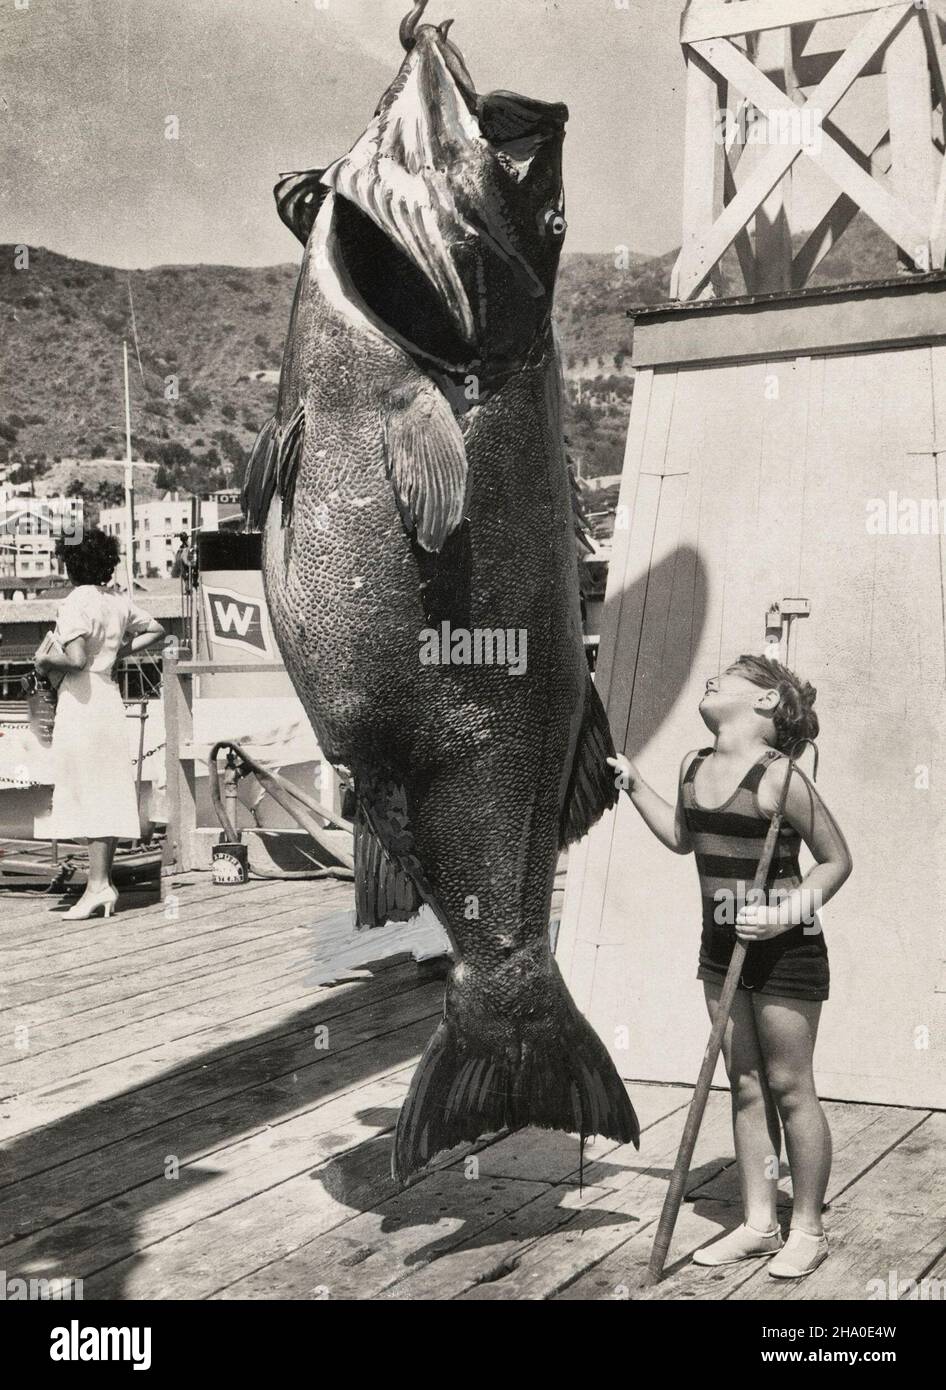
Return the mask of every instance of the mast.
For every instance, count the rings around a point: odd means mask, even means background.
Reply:
[[[126,584],[129,598],[133,597],[134,563],[134,493],[128,363],[127,339],[123,344],[125,419],[126,448],[124,478],[125,506],[125,523],[127,538],[125,558]]]

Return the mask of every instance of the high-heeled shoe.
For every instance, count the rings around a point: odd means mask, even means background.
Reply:
[[[62,915],[61,920],[72,921],[80,921],[89,919],[101,908],[106,919],[111,916],[117,902],[118,892],[109,886],[97,893],[91,894],[87,891],[76,905]]]

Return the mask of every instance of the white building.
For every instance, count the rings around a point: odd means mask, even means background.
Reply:
[[[134,555],[135,573],[143,577],[152,576],[165,577],[170,576],[181,532],[189,534],[197,529],[214,531],[220,529],[221,523],[239,513],[239,494],[224,490],[198,499],[190,494],[166,493],[161,500],[134,502]],[[125,506],[101,509],[99,525],[107,533],[118,538],[123,555],[128,545]]]
[[[56,542],[60,536],[81,538],[83,519],[83,500],[78,497],[53,496],[37,497],[31,495],[23,488],[3,481],[0,485],[0,577],[32,578],[48,576],[62,572],[55,556]]]

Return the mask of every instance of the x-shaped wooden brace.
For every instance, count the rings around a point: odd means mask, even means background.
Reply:
[[[678,293],[683,300],[698,294],[718,261],[801,154],[807,155],[914,260],[929,253],[930,231],[903,202],[882,186],[847,152],[828,130],[821,129],[819,142],[787,143],[773,147],[760,162],[703,239],[681,264]],[[875,54],[892,40],[917,9],[912,1],[874,14],[804,104],[798,105],[762,72],[728,39],[701,40],[690,45],[712,68],[751,100],[761,112],[791,112],[802,130],[804,112],[809,109],[820,124],[832,113]]]

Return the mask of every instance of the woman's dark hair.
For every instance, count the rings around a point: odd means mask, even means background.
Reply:
[[[764,689],[778,690],[779,703],[774,712],[773,719],[776,749],[788,753],[800,741],[817,738],[820,730],[819,719],[813,708],[817,695],[816,689],[782,664],[767,657],[742,655],[731,669],[736,670],[754,684]]]
[[[95,528],[85,531],[79,544],[60,536],[56,546],[56,556],[64,563],[69,579],[77,586],[89,584],[100,585],[108,583],[120,559],[120,548],[116,537],[108,535],[100,529]]]

